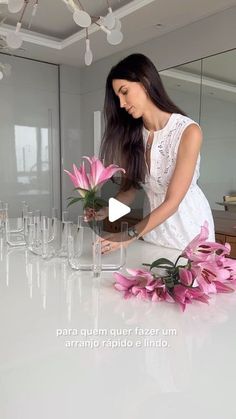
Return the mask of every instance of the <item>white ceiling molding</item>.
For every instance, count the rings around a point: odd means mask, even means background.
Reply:
[[[77,42],[86,37],[86,30],[81,30],[69,37],[63,40],[56,38],[37,33],[32,31],[26,30],[21,29],[21,33],[23,41],[33,44],[38,45],[56,50],[62,50],[67,47]],[[140,9],[157,0],[134,0],[128,4],[113,12],[114,16],[120,19],[131,14]],[[0,28],[0,35],[5,36],[10,32],[16,28],[10,25],[2,25]],[[91,34],[100,30],[99,26],[93,23],[90,28],[89,33]]]
[[[38,33],[31,31],[22,29],[21,32],[23,40],[23,41],[31,43],[37,45],[43,46],[54,49],[59,50],[63,49],[61,45],[64,42],[56,38],[41,34],[39,35]],[[3,25],[0,29],[0,35],[5,36],[10,32],[11,32],[16,29],[10,25]]]

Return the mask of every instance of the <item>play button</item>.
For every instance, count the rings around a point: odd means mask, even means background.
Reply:
[[[119,219],[125,215],[131,212],[131,208],[124,204],[114,198],[109,198],[108,218],[111,223]]]
[[[95,229],[98,225],[101,232],[101,238],[110,234],[110,240],[115,242],[123,240],[123,236],[115,233],[122,231],[122,223],[127,223],[129,228],[136,225],[141,220],[145,217],[146,224],[150,218],[148,216],[151,212],[148,197],[144,189],[137,189],[131,206],[126,205],[116,198],[120,192],[120,187],[119,178],[114,181],[110,180],[103,185],[100,191],[100,197],[105,203],[104,207],[108,207],[108,211],[98,210],[98,215],[93,218],[92,215],[90,221],[86,221],[91,229]],[[144,224],[142,228],[146,228]],[[96,211],[92,209],[92,211]]]

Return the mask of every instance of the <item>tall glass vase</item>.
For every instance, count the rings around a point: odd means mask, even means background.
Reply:
[[[72,269],[84,271],[92,271],[96,270],[107,271],[115,271],[120,269],[126,264],[126,250],[122,244],[122,241],[119,249],[114,252],[112,252],[108,255],[101,255],[101,239],[104,233],[103,230],[103,223],[100,221],[94,221],[93,223],[89,223],[84,220],[84,216],[79,216],[77,225],[73,225],[68,236],[68,258],[69,264]],[[127,233],[128,225],[127,223],[122,223],[122,232],[124,235]]]
[[[83,271],[92,271],[96,274],[99,274],[101,270],[101,244],[99,239],[101,235],[101,223],[95,221],[91,229],[89,225],[84,219],[84,216],[79,216],[77,225],[70,225],[70,231],[68,237],[68,260],[69,264],[73,269]]]

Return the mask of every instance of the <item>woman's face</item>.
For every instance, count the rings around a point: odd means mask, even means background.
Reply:
[[[114,79],[112,83],[114,92],[118,96],[120,103],[120,107],[125,109],[133,118],[139,118],[143,116],[144,112],[147,108],[148,97],[146,92],[142,84],[138,82],[132,82],[122,79]]]

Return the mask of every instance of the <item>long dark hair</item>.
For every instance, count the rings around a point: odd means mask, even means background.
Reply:
[[[104,107],[105,130],[100,151],[100,156],[106,164],[116,163],[125,169],[126,173],[121,182],[121,190],[126,191],[132,187],[140,190],[140,183],[144,181],[147,169],[145,163],[144,156],[143,133],[143,122],[142,118],[135,119],[122,108],[120,108],[119,100],[113,89],[112,81],[116,79],[122,79],[133,82],[140,82],[144,87],[152,102],[161,110],[170,113],[179,113],[185,116],[185,113],[174,104],[166,92],[158,72],[156,68],[150,59],[144,55],[136,53],[128,56],[121,61],[112,68],[107,77]]]

